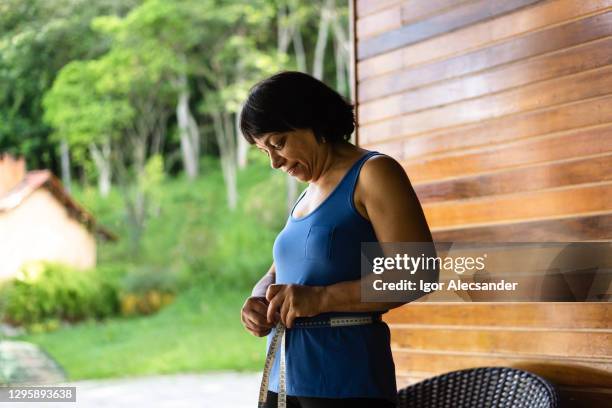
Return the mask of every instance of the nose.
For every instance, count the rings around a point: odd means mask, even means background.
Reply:
[[[282,163],[282,159],[276,152],[272,151],[270,154],[270,160],[271,166],[273,169],[277,169],[281,167]]]

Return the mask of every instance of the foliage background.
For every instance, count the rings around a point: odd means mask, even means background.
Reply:
[[[64,366],[71,379],[95,378],[222,369],[261,369],[266,341],[249,335],[240,324],[240,310],[253,285],[270,268],[272,242],[285,223],[288,209],[303,186],[271,169],[265,156],[245,144],[236,125],[241,103],[254,83],[281,69],[305,71],[331,85],[347,98],[350,94],[348,4],[342,0],[0,0],[0,152],[25,157],[28,169],[51,169],[79,203],[95,215],[97,221],[120,237],[117,242],[98,242],[96,270],[78,272],[63,265],[33,264],[13,280],[0,285],[0,320],[25,330],[19,339],[38,343]]]

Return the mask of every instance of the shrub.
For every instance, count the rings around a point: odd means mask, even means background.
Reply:
[[[131,269],[129,273],[123,278],[121,284],[120,299],[121,311],[122,315],[127,316],[138,314],[150,314],[155,312],[164,306],[172,302],[181,285],[189,278],[182,275],[175,270],[166,266],[150,265],[141,265]]]
[[[118,295],[120,278],[124,273],[119,267],[112,265],[86,271],[78,270],[59,264],[37,262],[24,265],[16,277],[10,281],[0,289],[0,296],[3,300],[0,315],[2,319],[13,324],[40,327],[50,321],[63,320],[74,322],[89,318],[99,319],[117,314],[119,310],[119,299]],[[50,328],[57,327],[55,323],[46,325]]]
[[[121,282],[121,290],[128,293],[143,294],[153,290],[158,290],[162,292],[176,293],[181,282],[181,278],[177,272],[169,267],[157,265],[141,265],[132,267],[129,271],[123,278]]]

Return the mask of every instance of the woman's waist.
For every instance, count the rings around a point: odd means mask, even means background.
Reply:
[[[388,325],[381,319],[375,319],[371,322],[366,324],[358,324],[333,326],[327,325],[323,326],[303,324],[297,324],[297,318],[292,328],[285,331],[287,351],[303,353],[319,352],[330,353],[335,351],[342,353],[351,350],[355,352],[363,351],[375,345],[381,350],[390,348],[390,331]],[[274,327],[268,336],[268,348],[271,340],[277,332]]]
[[[349,326],[364,325],[382,322],[382,314],[387,311],[372,311],[370,312],[329,312],[321,313],[315,316],[307,317],[297,317],[294,321],[294,328],[299,328],[336,327]]]

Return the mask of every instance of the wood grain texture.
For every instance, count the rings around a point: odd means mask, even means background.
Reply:
[[[612,65],[572,75],[540,82],[522,87],[478,98],[410,114],[394,117],[383,121],[370,124],[360,125],[360,139],[362,144],[408,136],[444,128],[456,127],[520,113],[611,94],[612,90]]]
[[[606,181],[612,181],[612,154],[602,156],[574,159],[558,163],[547,163],[489,174],[457,179],[414,185],[419,201],[423,204],[453,200],[541,190],[593,182]]]
[[[498,42],[531,32],[574,20],[594,14],[603,13],[612,7],[612,0],[557,0],[539,3],[529,8],[443,35],[374,57],[363,60],[358,62],[358,81],[371,77],[400,69],[448,58],[480,48],[491,46]]]
[[[359,99],[361,103],[384,96],[442,81],[479,72],[519,60],[525,59],[575,46],[612,35],[612,11],[558,25],[539,31],[532,32],[490,45],[491,46],[437,61],[386,73],[382,75],[367,78],[359,82]],[[397,60],[398,66],[402,62]]]
[[[607,214],[580,216],[522,222],[506,223],[473,227],[437,228],[432,229],[433,240],[439,242],[556,242],[612,240],[612,212]]]
[[[363,40],[359,42],[357,58],[360,60],[384,53],[397,48],[418,42],[436,36],[490,19],[536,3],[542,0],[505,0],[501,2],[492,2],[488,0],[479,0],[466,3],[423,20],[403,26],[398,29]]]
[[[612,64],[612,36],[604,39],[528,60],[523,60],[491,70],[485,72],[436,83],[431,85],[366,102],[361,102],[358,107],[362,125],[401,115],[458,102],[463,100],[475,98],[551,79],[578,73]]]
[[[395,324],[450,325],[461,327],[466,325],[475,326],[547,328],[556,329],[612,329],[612,305],[608,303],[582,303],[578,305],[570,303],[439,303],[420,303],[416,302],[392,309],[384,315],[384,320],[391,326]]]
[[[598,359],[593,359],[569,357],[517,356],[513,354],[493,353],[473,353],[430,351],[425,352],[401,349],[394,349],[393,354],[398,374],[408,373],[412,371],[426,371],[433,375],[467,368],[489,366],[505,366],[523,369],[542,376],[557,384],[564,385],[594,387],[608,387],[612,378],[612,363]]]
[[[474,352],[514,354],[519,357],[524,355],[530,357],[537,356],[556,357],[564,357],[570,355],[574,357],[599,358],[612,361],[610,354],[612,341],[612,330],[604,331],[566,331],[550,329],[546,331],[536,331],[523,328],[508,329],[464,327],[460,329],[449,326],[442,328],[427,326],[408,325],[399,327],[393,326],[391,341],[392,348],[412,349],[417,350]]]
[[[523,141],[484,148],[465,151],[457,151],[450,153],[402,162],[406,171],[414,185],[451,178],[459,178],[474,174],[486,175],[486,173],[541,163],[575,159],[586,156],[600,155],[612,151],[612,124],[604,126],[567,132],[558,137],[531,139]]]
[[[357,20],[357,39],[362,40],[371,37],[382,32],[389,31],[400,28],[403,25],[420,20],[428,16],[438,13],[443,10],[460,5],[470,0],[430,0],[426,1],[418,0],[406,0],[363,17]]]
[[[402,26],[401,6],[399,3],[398,5],[387,8],[375,13],[366,16],[357,20],[356,25],[356,35],[359,40],[362,40],[366,38],[371,37],[382,32],[393,30]]]
[[[558,242],[612,240],[612,0],[554,0],[529,3],[472,1],[460,4],[442,0],[389,2],[358,0],[356,4],[370,9],[357,15],[359,59],[355,62],[359,145],[391,155],[403,165],[417,193],[435,242]],[[612,396],[612,303],[450,303],[415,301],[383,315],[389,325],[399,387],[456,369],[484,366],[511,366],[539,374],[561,387],[565,407],[600,406]],[[486,7],[497,8],[499,15],[485,13]],[[499,6],[517,7],[505,14]],[[414,13],[408,17],[409,3]]]
[[[561,403],[561,408],[582,408],[605,407],[610,405],[610,401],[612,401],[612,388],[587,388],[562,386],[557,388],[560,395]]]
[[[572,134],[581,140],[585,140],[583,133],[592,133],[596,139],[600,132],[607,132],[607,124],[612,122],[612,95],[593,98],[546,109],[509,116],[450,129],[439,130],[424,134],[380,143],[362,144],[368,148],[386,153],[401,161],[422,160],[429,156],[435,156],[466,149],[474,149],[491,147],[503,143],[519,143],[531,138],[563,137],[564,134]],[[593,150],[598,150],[596,145]]]
[[[540,219],[548,217],[576,215],[607,211],[612,209],[612,182],[603,182],[590,185],[583,185],[564,188],[495,196],[475,199],[449,201],[422,205],[427,220],[431,228],[455,227],[496,222],[521,221]]]
[[[368,0],[356,0],[356,14],[357,18],[361,18],[367,15],[378,12],[385,9],[397,4],[401,3],[401,0],[374,0],[376,1]]]

